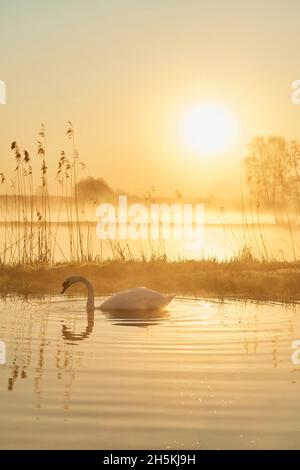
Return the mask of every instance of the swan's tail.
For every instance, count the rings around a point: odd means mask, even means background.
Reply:
[[[166,306],[174,299],[175,295],[165,295],[166,301],[165,306]]]

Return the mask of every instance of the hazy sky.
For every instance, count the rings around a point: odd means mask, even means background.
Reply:
[[[48,2],[35,0],[0,0],[0,79],[7,83],[7,104],[0,107],[0,171],[13,172],[14,164],[9,148],[11,140],[17,140],[21,148],[27,148],[37,163],[35,140],[41,121],[46,124],[49,168],[53,180],[60,150],[69,148],[65,135],[67,120],[74,122],[78,150],[90,174],[105,177],[114,188],[123,188],[136,193],[142,193],[153,184],[160,194],[173,194],[176,187],[186,195],[217,194],[226,196],[232,193],[235,179],[238,186],[241,158],[246,154],[246,145],[253,135],[278,134],[291,138],[300,138],[300,106],[291,105],[291,82],[300,78],[299,41],[300,21],[300,2],[296,0],[245,1],[241,0],[53,0]],[[186,109],[203,101],[221,104],[235,114],[240,127],[238,138],[229,152],[212,157],[190,153],[179,138],[178,123]]]

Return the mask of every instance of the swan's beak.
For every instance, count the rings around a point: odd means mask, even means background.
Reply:
[[[63,290],[62,288],[61,294],[64,294],[65,290],[66,292],[67,287],[63,285]]]

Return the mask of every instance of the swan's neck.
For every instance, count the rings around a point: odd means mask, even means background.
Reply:
[[[85,278],[83,277],[80,279],[82,283],[86,285],[88,293],[87,304],[87,310],[93,310],[95,309],[94,300],[94,289],[91,283]]]

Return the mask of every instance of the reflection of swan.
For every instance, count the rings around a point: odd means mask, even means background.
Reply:
[[[169,314],[166,310],[154,311],[138,311],[140,310],[126,311],[118,311],[104,312],[107,319],[113,320],[113,325],[120,326],[125,326],[145,328],[149,326],[153,326],[169,318]],[[71,329],[64,324],[62,327],[62,335],[64,340],[73,342],[71,344],[75,344],[74,342],[79,342],[88,338],[93,331],[94,325],[94,310],[87,310],[87,324],[85,330],[79,333],[72,332]]]
[[[156,325],[162,321],[162,320],[166,320],[170,316],[168,311],[165,310],[153,311],[138,310],[126,311],[118,311],[104,312],[107,318],[114,320],[114,325],[121,326],[129,326],[140,327],[144,328],[150,326]]]
[[[164,309],[170,302],[174,296],[164,295],[158,292],[143,287],[139,287],[117,293],[112,296],[101,304],[98,308],[103,311],[129,311],[138,310],[142,311],[151,310],[157,310]],[[94,290],[92,284],[83,276],[69,276],[63,283],[62,295],[73,283],[81,282],[86,285],[88,291],[87,308],[89,310],[93,310],[96,308],[94,304]]]
[[[145,328],[149,326],[153,326],[169,318],[169,314],[166,310],[147,312],[145,310],[141,311],[137,310],[131,311],[123,311],[104,312],[107,319],[113,320],[113,325],[120,326],[125,326]],[[72,332],[68,326],[64,325],[62,327],[62,335],[65,341],[79,342],[88,338],[93,331],[94,325],[94,310],[87,310],[87,324],[85,330],[79,333]]]
[[[89,337],[93,330],[94,324],[94,312],[90,310],[90,311],[87,312],[87,325],[84,331],[80,333],[74,333],[65,325],[62,326],[62,335],[65,340],[72,341],[81,341]]]

